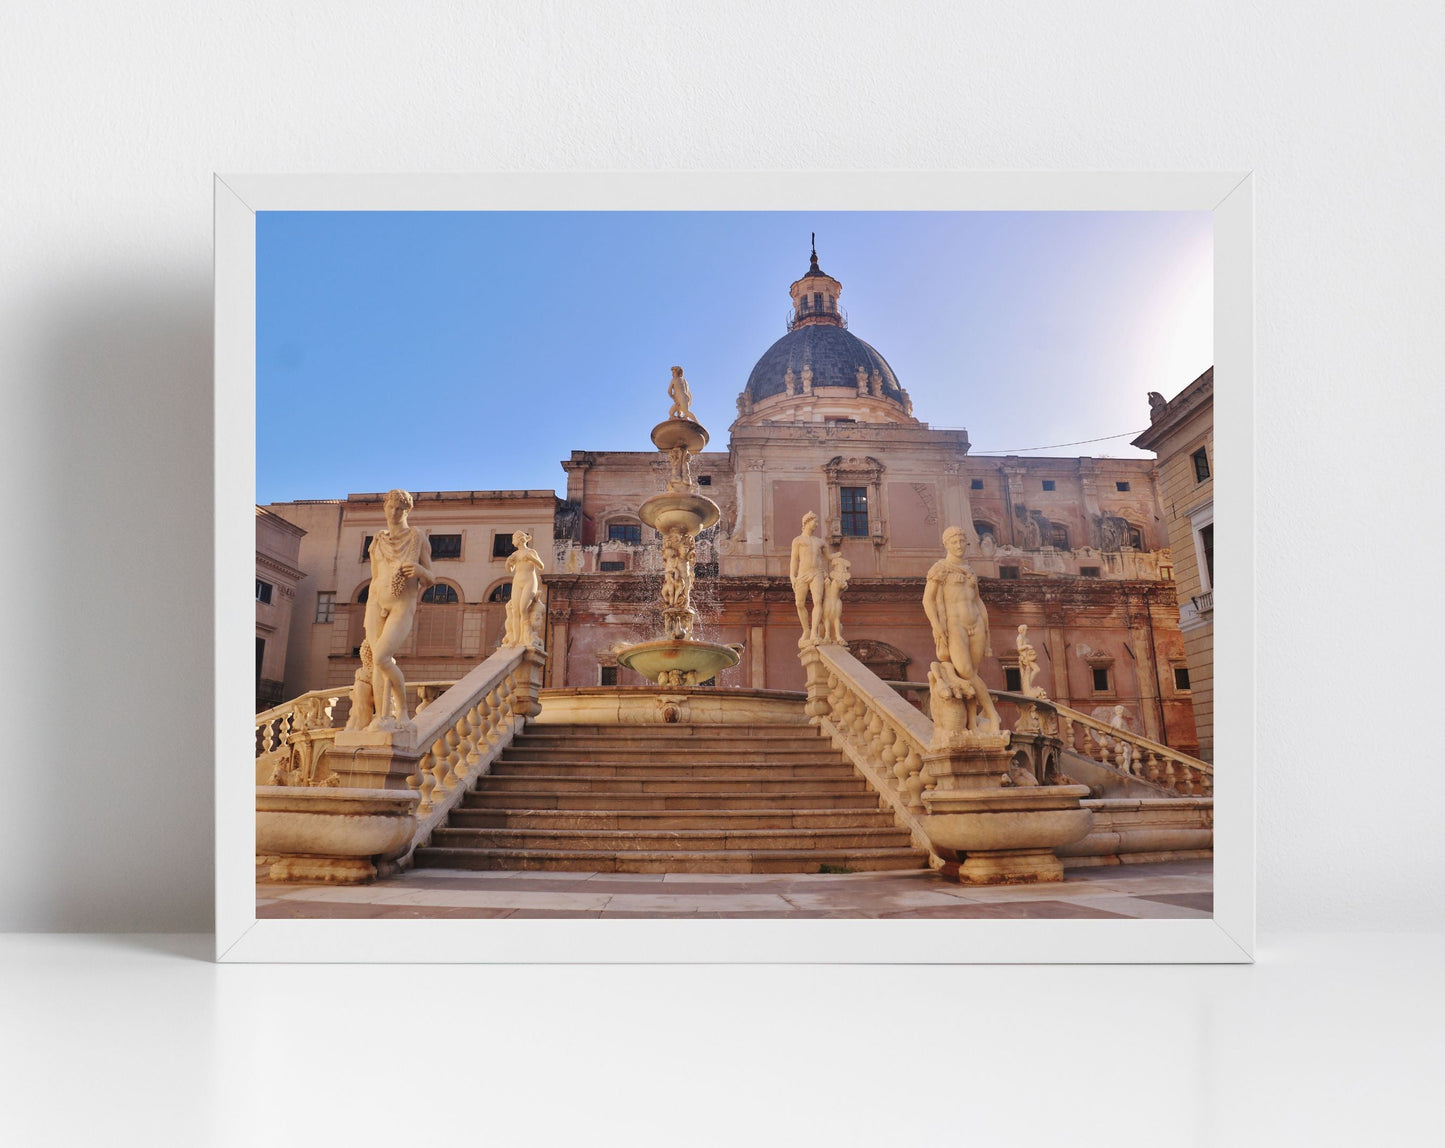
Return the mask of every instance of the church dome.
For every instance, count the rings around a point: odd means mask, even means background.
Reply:
[[[814,247],[808,271],[789,288],[793,308],[788,320],[788,331],[765,352],[752,369],[739,402],[740,416],[748,419],[790,417],[810,421],[912,422],[912,404],[890,365],[875,348],[849,331],[847,318],[838,304],[843,284],[820,269]]]
[[[805,365],[811,368],[812,388],[837,387],[857,391],[860,369],[865,378],[872,378],[876,372],[881,382],[883,397],[901,402],[901,389],[892,368],[876,349],[841,326],[818,324],[796,327],[774,343],[756,363],[747,381],[746,391],[753,402],[787,392],[787,377],[789,370],[800,381]]]

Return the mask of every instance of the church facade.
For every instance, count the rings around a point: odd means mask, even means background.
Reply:
[[[1122,706],[1131,729],[1192,754],[1199,749],[1187,664],[1166,519],[1153,460],[972,456],[966,431],[929,428],[883,355],[851,331],[839,304],[843,284],[820,269],[815,253],[806,273],[791,285],[792,314],[783,335],[764,352],[742,387],[725,447],[697,455],[691,466],[701,492],[720,505],[720,521],[699,538],[694,603],[700,614],[695,637],[744,646],[739,665],[718,675],[716,687],[801,691],[805,685],[797,645],[801,629],[789,575],[790,549],[805,514],[817,513],[825,543],[851,565],[842,626],[853,655],[918,702],[935,651],[921,604],[926,572],[942,553],[941,532],[960,526],[990,614],[992,652],[982,671],[991,689],[1017,688],[1017,627],[1027,624],[1048,696],[1089,712]],[[615,646],[659,635],[657,536],[638,518],[638,506],[666,485],[668,463],[658,452],[575,452],[564,462],[566,498],[548,491],[418,492],[411,521],[432,535],[433,568],[441,580],[420,607],[411,646],[400,659],[409,681],[451,680],[490,652],[500,637],[510,537],[522,529],[547,556],[547,687],[568,688],[646,684],[616,662]],[[367,536],[382,525],[380,493],[327,502],[275,503],[266,509],[305,530],[286,675],[287,696],[349,682],[357,666],[365,591]]]

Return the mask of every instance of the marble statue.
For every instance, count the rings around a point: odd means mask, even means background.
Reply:
[[[804,363],[801,369],[801,388],[803,393],[811,393],[813,382],[813,370],[810,364]]]
[[[987,610],[979,594],[977,577],[963,559],[967,536],[964,530],[954,525],[943,532],[942,539],[947,556],[934,564],[928,572],[923,605],[932,629],[938,660],[931,665],[930,681],[935,699],[944,691],[957,700],[966,702],[966,727],[969,731],[997,733],[1001,722],[980,672],[982,658],[991,655]]]
[[[796,376],[791,366],[786,369],[784,378],[786,395],[793,396],[797,393],[796,384]]]
[[[1037,652],[1027,638],[1027,624],[1019,624],[1016,646],[1021,683],[1021,693],[1027,696],[1042,698],[1048,697],[1042,687],[1037,687],[1032,683],[1039,672]]]
[[[516,550],[507,558],[506,569],[513,576],[511,596],[506,606],[504,635],[500,645],[508,647],[534,647],[540,645],[540,637],[537,631],[538,620],[533,606],[540,601],[540,574],[544,568],[541,556],[530,546],[531,535],[524,531],[516,531],[511,538]]]
[[[826,564],[828,560],[824,541],[816,535],[820,517],[810,510],[802,520],[802,533],[792,541],[790,563],[790,577],[802,631],[799,646],[815,644],[820,640],[827,573]],[[811,618],[806,605],[810,592],[812,596]]]
[[[668,388],[668,394],[672,401],[668,417],[694,421],[690,406],[692,399],[689,385],[684,376],[682,366],[672,366],[672,378]]]
[[[691,455],[685,444],[678,444],[667,451],[671,470],[667,488],[671,491],[682,493],[692,493],[694,485],[691,467]]]
[[[424,559],[430,559],[430,541],[407,520],[415,501],[409,492],[395,488],[385,495],[384,505],[387,527],[374,535],[369,552],[371,575],[364,621],[365,636],[374,662],[371,686],[374,715],[366,728],[370,731],[394,731],[404,728],[411,719],[407,709],[404,677],[394,657],[410,636],[422,585],[433,585],[435,577]]]
[[[861,364],[856,367],[855,375],[857,390],[860,396],[865,396],[870,394],[870,390],[868,380],[868,374],[866,368]]]
[[[374,670],[374,660],[369,642],[363,641],[360,648],[361,665],[356,672],[350,694],[351,708],[347,723],[345,727],[346,731],[361,731],[368,727],[374,716],[372,681]]]
[[[1167,402],[1160,392],[1147,392],[1147,400],[1149,404],[1151,423],[1157,420],[1163,416],[1167,407]]]
[[[845,645],[841,630],[842,594],[849,582],[851,563],[840,554],[833,554],[829,559],[829,572],[825,581],[824,605],[820,638],[823,643]]]

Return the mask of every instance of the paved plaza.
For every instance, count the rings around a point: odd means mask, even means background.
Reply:
[[[925,869],[846,874],[717,875],[475,871],[436,869],[414,870],[400,877],[361,886],[326,886],[267,883],[258,884],[257,918],[826,918],[1209,918],[1212,914],[1212,862],[1205,860],[1068,870],[1064,882],[1019,886],[964,887]]]

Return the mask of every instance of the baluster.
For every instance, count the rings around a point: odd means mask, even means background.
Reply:
[[[417,774],[408,778],[408,787],[418,790],[420,797],[417,813],[419,817],[429,814],[434,807],[432,797],[435,790],[435,783],[433,771],[434,758],[432,753],[428,752],[419,759]]]
[[[1162,783],[1168,788],[1177,790],[1178,776],[1176,769],[1176,764],[1172,758],[1166,758],[1164,762],[1164,767]]]
[[[891,773],[898,756],[897,748],[898,734],[891,723],[885,723],[881,732],[879,758],[884,773]]]
[[[903,788],[909,808],[916,809],[921,807],[921,794],[926,786],[926,780],[923,774],[923,764],[922,757],[915,746],[910,742],[907,756],[902,767],[905,771]]]
[[[434,794],[445,794],[447,787],[447,776],[449,772],[448,752],[448,735],[452,733],[449,729],[446,734],[438,738],[433,744],[431,749],[433,786]]]
[[[1159,756],[1154,750],[1147,750],[1142,763],[1142,775],[1145,780],[1157,783],[1161,765]]]
[[[881,753],[881,742],[880,737],[884,724],[877,711],[870,708],[864,731],[866,755],[873,761],[877,761]]]

